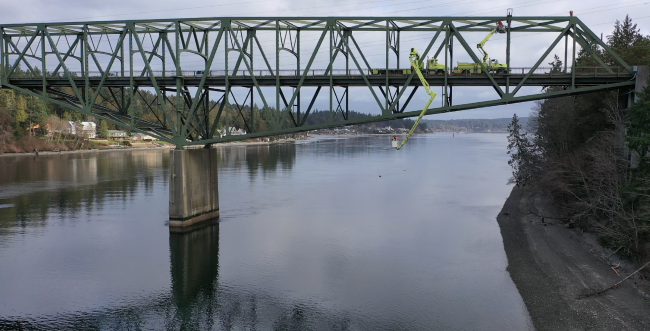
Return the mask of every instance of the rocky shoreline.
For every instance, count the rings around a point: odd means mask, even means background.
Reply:
[[[610,250],[599,245],[594,236],[575,228],[568,228],[559,220],[551,198],[538,189],[514,187],[497,218],[499,224],[508,261],[508,270],[526,305],[536,330],[650,330],[650,282],[641,278],[638,274],[618,286],[599,295],[587,297],[582,297],[611,286],[636,270],[634,265],[620,258]]]

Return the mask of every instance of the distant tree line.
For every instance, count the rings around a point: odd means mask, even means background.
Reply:
[[[627,255],[640,262],[650,259],[650,89],[646,88],[644,92],[636,95],[640,99],[628,108],[627,99],[629,91],[602,92],[575,96],[570,96],[538,101],[526,130],[515,114],[509,126],[509,143],[510,163],[513,168],[513,177],[511,181],[521,186],[533,185],[551,193],[562,210],[564,220],[570,225],[574,225],[595,233],[602,244]],[[629,65],[650,65],[650,37],[644,36],[628,16],[621,22],[617,21],[611,35],[607,36],[607,44]],[[598,66],[592,55],[600,57],[608,65],[615,66],[616,62],[598,46],[594,45],[589,49],[582,49],[577,59],[577,66]],[[562,63],[557,56],[549,65],[561,71]],[[554,91],[565,87],[545,87],[544,91]]]
[[[436,120],[426,119],[424,120],[433,131],[452,131],[456,132],[460,131],[475,132],[505,132],[511,120],[508,118],[499,118],[497,119],[466,119],[444,120]],[[519,118],[524,126],[528,118]]]

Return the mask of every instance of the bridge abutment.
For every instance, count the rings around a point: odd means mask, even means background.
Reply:
[[[169,223],[170,230],[182,230],[193,225],[219,217],[219,204],[217,162],[217,154],[215,149],[205,148],[203,149],[177,150],[171,151],[170,160]]]

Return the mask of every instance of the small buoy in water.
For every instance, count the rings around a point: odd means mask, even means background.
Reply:
[[[381,175],[378,176],[381,177]]]

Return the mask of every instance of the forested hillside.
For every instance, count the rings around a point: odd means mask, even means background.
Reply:
[[[68,126],[69,121],[79,122],[86,121],[96,122],[99,136],[106,136],[108,129],[121,129],[109,123],[64,108],[55,104],[48,103],[36,97],[25,95],[9,89],[1,89],[0,94],[0,152],[31,152],[35,150],[64,150],[90,147],[89,143],[77,137],[60,133]],[[272,108],[260,109],[257,105],[238,108],[233,104],[226,104],[223,108],[218,128],[231,127],[249,132],[257,132],[269,130],[274,120],[279,116],[278,111]],[[158,123],[165,118],[154,94],[146,90],[136,90],[131,104],[124,112],[154,123]],[[313,110],[307,118],[306,125],[314,125],[330,122],[332,116],[335,121],[343,120],[342,114],[338,112],[333,114],[328,111]],[[362,127],[372,131],[375,127],[411,128],[415,122],[411,118],[371,123]],[[122,92],[102,90],[96,103],[114,109],[119,109],[115,99],[122,99]],[[215,101],[211,101],[209,117],[212,122],[221,107]],[[376,116],[350,110],[348,118],[353,119]],[[167,109],[174,109],[172,102],[175,98],[174,94],[168,94]],[[285,116],[285,127],[293,125],[289,117]],[[124,98],[128,99],[131,93],[130,89],[124,89]],[[428,128],[424,122],[419,125],[420,131]],[[69,88],[62,88],[63,92],[74,94]],[[49,132],[57,132],[57,137],[53,137]]]
[[[644,93],[636,95],[640,100],[628,108],[628,90],[605,92],[543,100],[537,103],[526,131],[515,115],[509,127],[509,146],[513,171],[512,181],[520,186],[532,185],[548,191],[554,196],[563,213],[562,218],[570,226],[578,226],[597,235],[601,243],[638,261],[647,261],[650,256],[650,91],[647,87]],[[650,65],[650,38],[644,35],[627,16],[622,22],[617,21],[611,34],[607,36],[607,44],[629,65]],[[611,66],[617,65],[599,46],[580,51],[577,66],[597,66],[595,55]],[[562,64],[557,56],[551,65],[561,71]],[[562,87],[547,87],[548,92]]]

